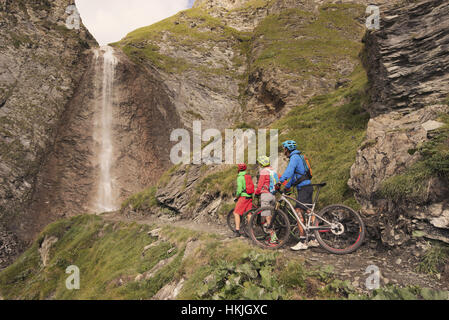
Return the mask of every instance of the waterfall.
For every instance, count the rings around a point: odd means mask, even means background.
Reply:
[[[102,74],[102,90],[97,119],[95,122],[95,129],[94,134],[99,146],[98,154],[99,172],[98,188],[97,195],[94,202],[95,209],[99,212],[113,211],[117,209],[115,201],[113,186],[113,179],[111,174],[111,170],[114,160],[113,143],[112,139],[113,119],[114,86],[115,68],[117,64],[117,59],[114,55],[113,47],[105,46],[95,52],[95,58],[97,63],[101,63],[100,56],[102,55],[103,59]]]

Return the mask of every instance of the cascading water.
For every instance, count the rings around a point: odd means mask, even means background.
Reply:
[[[99,104],[100,108],[95,125],[95,138],[99,146],[98,154],[99,170],[100,168],[97,195],[94,201],[95,209],[99,212],[113,211],[117,209],[115,201],[113,186],[113,180],[111,170],[114,159],[112,135],[113,119],[114,85],[115,70],[117,63],[117,59],[114,55],[113,47],[105,46],[95,52],[95,58],[97,63],[101,63],[100,56],[103,56],[102,77],[102,88],[101,101]]]

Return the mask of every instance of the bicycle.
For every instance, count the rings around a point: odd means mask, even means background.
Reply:
[[[353,252],[359,248],[364,241],[366,232],[364,222],[358,213],[349,207],[341,204],[336,204],[325,207],[317,214],[315,210],[321,188],[327,185],[325,183],[309,185],[318,189],[312,204],[303,203],[285,194],[285,191],[278,190],[275,192],[281,195],[277,201],[275,207],[268,208],[273,212],[272,224],[267,229],[278,227],[283,233],[279,239],[279,244],[275,246],[269,246],[267,242],[263,240],[260,233],[263,230],[255,217],[251,218],[248,230],[252,241],[263,248],[272,249],[276,249],[281,247],[286,244],[291,235],[292,229],[288,215],[293,215],[295,218],[294,228],[299,230],[298,222],[304,231],[307,242],[312,232],[322,248],[329,252],[336,254],[347,254]],[[303,211],[304,223],[300,218],[294,207],[290,201],[294,201]],[[268,238],[268,233],[266,233],[264,238]],[[267,209],[261,208],[260,211]],[[287,210],[288,214],[283,211]]]

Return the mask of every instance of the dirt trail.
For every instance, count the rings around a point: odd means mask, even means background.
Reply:
[[[421,259],[413,254],[419,249],[411,247],[409,248],[382,249],[372,248],[366,243],[354,253],[347,255],[337,255],[331,254],[320,248],[312,248],[305,251],[295,252],[286,247],[278,251],[289,256],[302,256],[305,260],[306,265],[311,268],[332,265],[335,275],[342,280],[349,280],[353,286],[362,292],[368,292],[365,284],[367,278],[371,275],[365,271],[369,266],[373,265],[378,267],[381,274],[381,278],[380,282],[381,286],[388,284],[392,284],[401,286],[414,285],[442,290],[449,290],[449,279],[439,279],[435,276],[431,276],[426,274],[416,272],[416,269]],[[228,228],[225,222],[221,224],[199,222],[190,220],[165,219],[149,216],[135,216],[127,217],[117,212],[101,215],[106,219],[113,221],[132,222],[150,225],[154,224],[159,225],[167,225],[189,229],[197,231],[216,234],[222,237],[224,240],[232,237],[232,233]],[[241,241],[251,241],[246,238],[240,238]]]

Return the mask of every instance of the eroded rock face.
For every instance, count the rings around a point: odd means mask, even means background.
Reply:
[[[157,69],[171,93],[171,99],[177,110],[185,127],[191,128],[194,120],[201,120],[203,129],[214,128],[221,130],[243,122],[258,126],[266,126],[287,113],[293,107],[307,102],[313,96],[330,92],[340,83],[338,79],[347,79],[359,62],[356,54],[362,47],[360,42],[364,34],[364,21],[366,1],[358,0],[349,1],[279,0],[274,1],[222,0],[200,0],[195,2],[193,11],[181,13],[168,23],[179,26],[182,32],[173,32],[170,27],[160,32],[154,32],[135,40],[131,35],[118,43],[116,47],[125,47],[128,54],[147,67]],[[324,22],[330,29],[342,31],[340,35],[347,43],[343,47],[354,47],[354,52],[335,59],[322,58],[320,53],[313,54],[314,58],[298,58],[298,60],[309,60],[306,65],[330,64],[325,69],[307,73],[308,67],[294,69],[273,65],[259,66],[262,59],[258,60],[261,55],[270,55],[269,48],[276,45],[279,35],[263,37],[264,26],[258,34],[257,30],[269,15],[272,20],[268,24],[281,19],[280,25],[276,24],[270,28],[286,27],[289,41],[294,42],[301,39],[309,43],[315,42],[314,47],[325,46],[329,40],[310,29],[305,33],[303,29],[309,27],[322,12],[323,21],[336,10],[343,10],[345,15],[354,19],[349,30],[343,30],[334,23]],[[151,49],[172,61],[172,65],[156,64],[138,51],[143,48]],[[216,19],[212,25],[204,22],[202,15],[209,15]],[[338,4],[338,8],[326,7],[325,4]],[[384,4],[388,1],[374,1],[375,4]],[[342,7],[341,3],[353,4]]]
[[[396,109],[410,108],[415,109],[440,101],[449,95],[449,35],[447,31],[449,27],[449,3],[444,0],[433,0],[431,1],[421,1],[388,10],[382,14],[381,30],[367,33],[365,40],[367,51],[367,62],[368,72],[372,85],[370,91],[373,102],[368,110],[373,116]]]
[[[171,166],[170,156],[170,150],[174,143],[170,142],[170,137],[173,130],[183,127],[180,115],[171,99],[171,92],[160,77],[159,73],[152,70],[143,70],[128,59],[121,51],[116,52],[119,62],[117,70],[115,89],[117,99],[116,130],[114,138],[117,148],[117,160],[113,172],[117,178],[117,184],[121,187],[118,200],[119,204],[132,194],[141,190],[146,186],[158,180],[164,171]]]
[[[46,1],[23,1],[1,0],[0,5],[0,220],[9,228],[11,218],[22,212],[29,202],[34,191],[35,181],[41,165],[45,160],[48,150],[53,144],[57,129],[67,109],[67,105],[74,93],[80,80],[89,65],[85,51],[97,43],[82,24],[79,30],[65,28],[67,16],[66,7],[74,2],[69,0]]]
[[[433,177],[429,180],[421,201],[416,205],[400,199],[394,200],[382,199],[377,192],[384,180],[402,173],[420,159],[420,152],[415,152],[418,146],[434,136],[434,131],[444,125],[437,120],[441,113],[449,113],[449,107],[438,103],[449,95],[449,38],[447,33],[449,12],[449,4],[445,1],[436,0],[405,3],[401,6],[391,7],[383,12],[380,31],[368,32],[365,38],[367,57],[366,65],[371,86],[370,90],[372,102],[367,108],[373,117],[368,123],[367,138],[357,154],[356,161],[351,169],[351,177],[348,183],[350,187],[356,191],[356,198],[361,204],[365,213],[372,214],[367,216],[367,224],[373,235],[389,246],[402,245],[414,236],[430,238],[449,243],[445,210],[449,193],[449,184],[446,178]]]
[[[433,178],[428,181],[422,204],[418,205],[383,199],[378,194],[379,189],[384,181],[389,178],[402,173],[420,159],[419,153],[414,151],[422,143],[428,140],[436,126],[428,126],[429,122],[436,118],[442,113],[449,112],[449,106],[443,105],[435,105],[416,110],[410,113],[395,111],[374,118],[369,121],[366,140],[357,154],[356,161],[351,168],[351,177],[347,184],[355,191],[356,198],[362,206],[362,211],[367,215],[366,220],[371,238],[377,238],[387,245],[392,246],[402,245],[411,239],[413,232],[417,230],[428,238],[434,239],[449,243],[449,233],[446,229],[446,217],[443,213],[443,201],[449,197],[449,185],[447,180],[442,178]]]
[[[202,193],[199,199],[193,202],[192,201],[196,196],[196,188],[200,187],[202,178],[206,171],[210,174],[218,170],[217,166],[210,166],[206,167],[198,165],[183,166],[174,172],[166,185],[159,188],[156,194],[156,199],[162,206],[174,212],[183,218],[187,218],[197,220],[215,220],[219,217],[216,214],[219,204],[223,201],[219,195],[206,192]]]
[[[0,267],[9,265],[12,261],[15,256],[22,250],[21,244],[19,240],[13,233],[7,230],[4,226],[0,224]]]
[[[81,81],[76,93],[70,102],[63,121],[64,125],[59,128],[55,143],[37,177],[37,186],[30,207],[11,224],[23,239],[29,240],[48,223],[62,217],[69,217],[74,215],[99,212],[96,203],[99,187],[99,152],[98,143],[95,138],[94,126],[102,105],[102,91],[103,59],[99,48],[91,53],[89,67]],[[111,175],[114,179],[113,190],[117,207],[128,197],[155,181],[170,164],[168,147],[171,130],[181,127],[177,113],[168,96],[168,89],[163,86],[160,79],[150,71],[140,69],[123,54],[118,51],[114,53],[117,59],[114,83],[112,127],[112,141],[113,149]]]
[[[0,4],[0,96],[0,220],[15,237],[6,239],[9,244],[13,238],[26,244],[49,223],[63,217],[95,212],[94,198],[98,193],[99,161],[98,157],[99,143],[94,131],[102,105],[103,74],[104,70],[103,55],[96,42],[82,25],[80,30],[68,30],[65,25],[68,14],[64,11],[72,1],[37,1],[24,5],[17,2],[3,0]],[[174,128],[183,128],[171,97],[171,91],[164,85],[160,75],[155,69],[142,69],[129,60],[127,56],[117,50],[112,103],[113,116],[112,133],[114,162],[110,172],[113,177],[117,206],[130,195],[139,191],[158,178],[169,165],[170,133]],[[13,248],[23,248],[21,244]]]
[[[251,31],[256,27],[259,22],[269,14],[271,5],[269,5],[268,1],[258,3],[257,5],[252,6],[248,6],[250,0],[239,0],[235,1],[229,0],[197,0],[194,5],[194,8],[200,8],[209,12],[212,16],[220,19],[226,23],[227,25],[240,31]]]
[[[449,107],[445,105],[434,105],[411,112],[404,111],[391,112],[371,119],[368,124],[366,140],[357,154],[356,161],[351,168],[351,177],[348,183],[351,188],[356,191],[357,200],[367,209],[373,208],[376,194],[382,182],[391,177],[401,173],[417,161],[420,157],[419,153],[413,152],[420,144],[428,139],[428,135],[435,126],[428,126],[429,122],[437,118],[440,113],[449,112]]]

